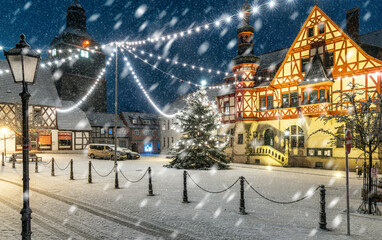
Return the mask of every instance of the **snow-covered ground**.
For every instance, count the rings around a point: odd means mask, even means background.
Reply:
[[[245,192],[246,210],[249,215],[239,215],[240,186],[238,183],[228,191],[220,194],[205,193],[188,180],[188,195],[190,203],[182,203],[183,185],[183,171],[163,167],[169,160],[159,156],[143,156],[138,160],[119,161],[119,167],[127,177],[133,180],[139,179],[149,166],[152,168],[154,196],[147,196],[148,190],[147,175],[140,183],[130,184],[119,174],[120,189],[114,189],[114,173],[103,179],[93,171],[93,184],[87,184],[88,163],[89,159],[83,154],[40,154],[46,164],[53,156],[61,168],[65,167],[70,159],[74,160],[74,180],[69,180],[69,170],[62,171],[55,168],[56,177],[50,177],[51,167],[39,165],[40,173],[34,173],[34,163],[30,164],[32,223],[33,239],[382,239],[382,217],[357,214],[355,211],[360,204],[360,190],[363,182],[352,173],[350,181],[351,201],[351,236],[346,236],[345,184],[344,172],[339,172],[314,169],[286,168],[270,168],[259,166],[232,164],[231,170],[189,171],[190,175],[203,187],[213,191],[218,191],[232,184],[238,177],[243,176],[259,191],[268,197],[285,202],[303,196],[322,183],[327,186],[327,219],[329,231],[318,230],[319,210],[319,196],[318,192],[311,197],[298,203],[283,205],[273,203],[261,198],[247,186]],[[16,169],[12,169],[10,162],[0,169],[0,239],[19,239],[21,229],[20,212],[22,205],[22,167],[21,163],[16,163]],[[111,160],[91,160],[95,168],[102,174],[108,173],[114,167]]]

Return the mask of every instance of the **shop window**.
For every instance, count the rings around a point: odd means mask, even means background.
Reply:
[[[16,150],[22,150],[22,144],[23,146],[22,137],[21,135],[16,135]]]
[[[39,150],[51,150],[52,148],[52,142],[51,135],[39,135],[38,138],[38,146]]]
[[[311,27],[309,28],[308,29],[308,37],[312,37],[314,34],[314,29],[315,28]]]
[[[68,133],[58,133],[58,148],[61,150],[65,150],[65,149],[69,150],[72,149],[72,133],[70,132]]]
[[[285,143],[289,142],[292,149],[293,148],[304,148],[305,139],[304,136],[304,132],[302,128],[298,126],[294,125],[290,126],[292,127],[287,128],[284,132],[284,141]]]
[[[314,91],[310,91],[310,95],[309,102],[310,104],[314,104],[318,102],[318,90],[312,90]]]
[[[309,57],[306,58],[303,58],[301,61],[301,71],[303,72],[307,72],[308,68],[307,70],[309,62]]]
[[[224,105],[224,112],[227,116],[230,112],[229,102],[225,102]]]
[[[273,109],[273,95],[269,95],[268,97],[267,95],[267,110],[269,110]]]
[[[325,24],[323,23],[321,24],[319,24],[319,34],[323,34],[325,31]]]
[[[238,144],[243,144],[243,134],[238,134]]]
[[[325,67],[328,68],[333,67],[334,63],[334,52],[332,51],[330,52],[326,52],[325,55]]]

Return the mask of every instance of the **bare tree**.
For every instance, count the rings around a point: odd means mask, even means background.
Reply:
[[[322,132],[331,136],[330,143],[332,144],[344,143],[344,130],[345,128],[351,131],[353,144],[352,147],[362,150],[369,159],[368,173],[369,183],[367,187],[368,199],[368,211],[371,215],[372,203],[372,182],[371,169],[373,165],[373,154],[379,147],[382,141],[382,97],[380,92],[375,90],[371,91],[363,90],[359,90],[360,86],[358,85],[351,85],[350,91],[344,92],[332,103],[328,107],[329,114],[318,118],[326,124],[333,119],[338,124],[335,128],[335,132],[322,128],[311,134],[313,135],[319,132]]]

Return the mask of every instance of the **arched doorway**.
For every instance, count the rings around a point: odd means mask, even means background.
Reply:
[[[267,129],[264,134],[264,145],[274,147],[274,133],[271,129]]]

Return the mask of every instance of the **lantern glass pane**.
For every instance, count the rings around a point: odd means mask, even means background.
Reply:
[[[39,58],[34,57],[24,56],[24,74],[26,83],[28,83],[30,84],[34,82],[38,62],[39,62]]]
[[[22,78],[22,71],[21,56],[19,55],[8,55],[7,57],[9,61],[9,63],[12,73],[14,77],[14,81],[18,83],[21,83],[23,79]]]

